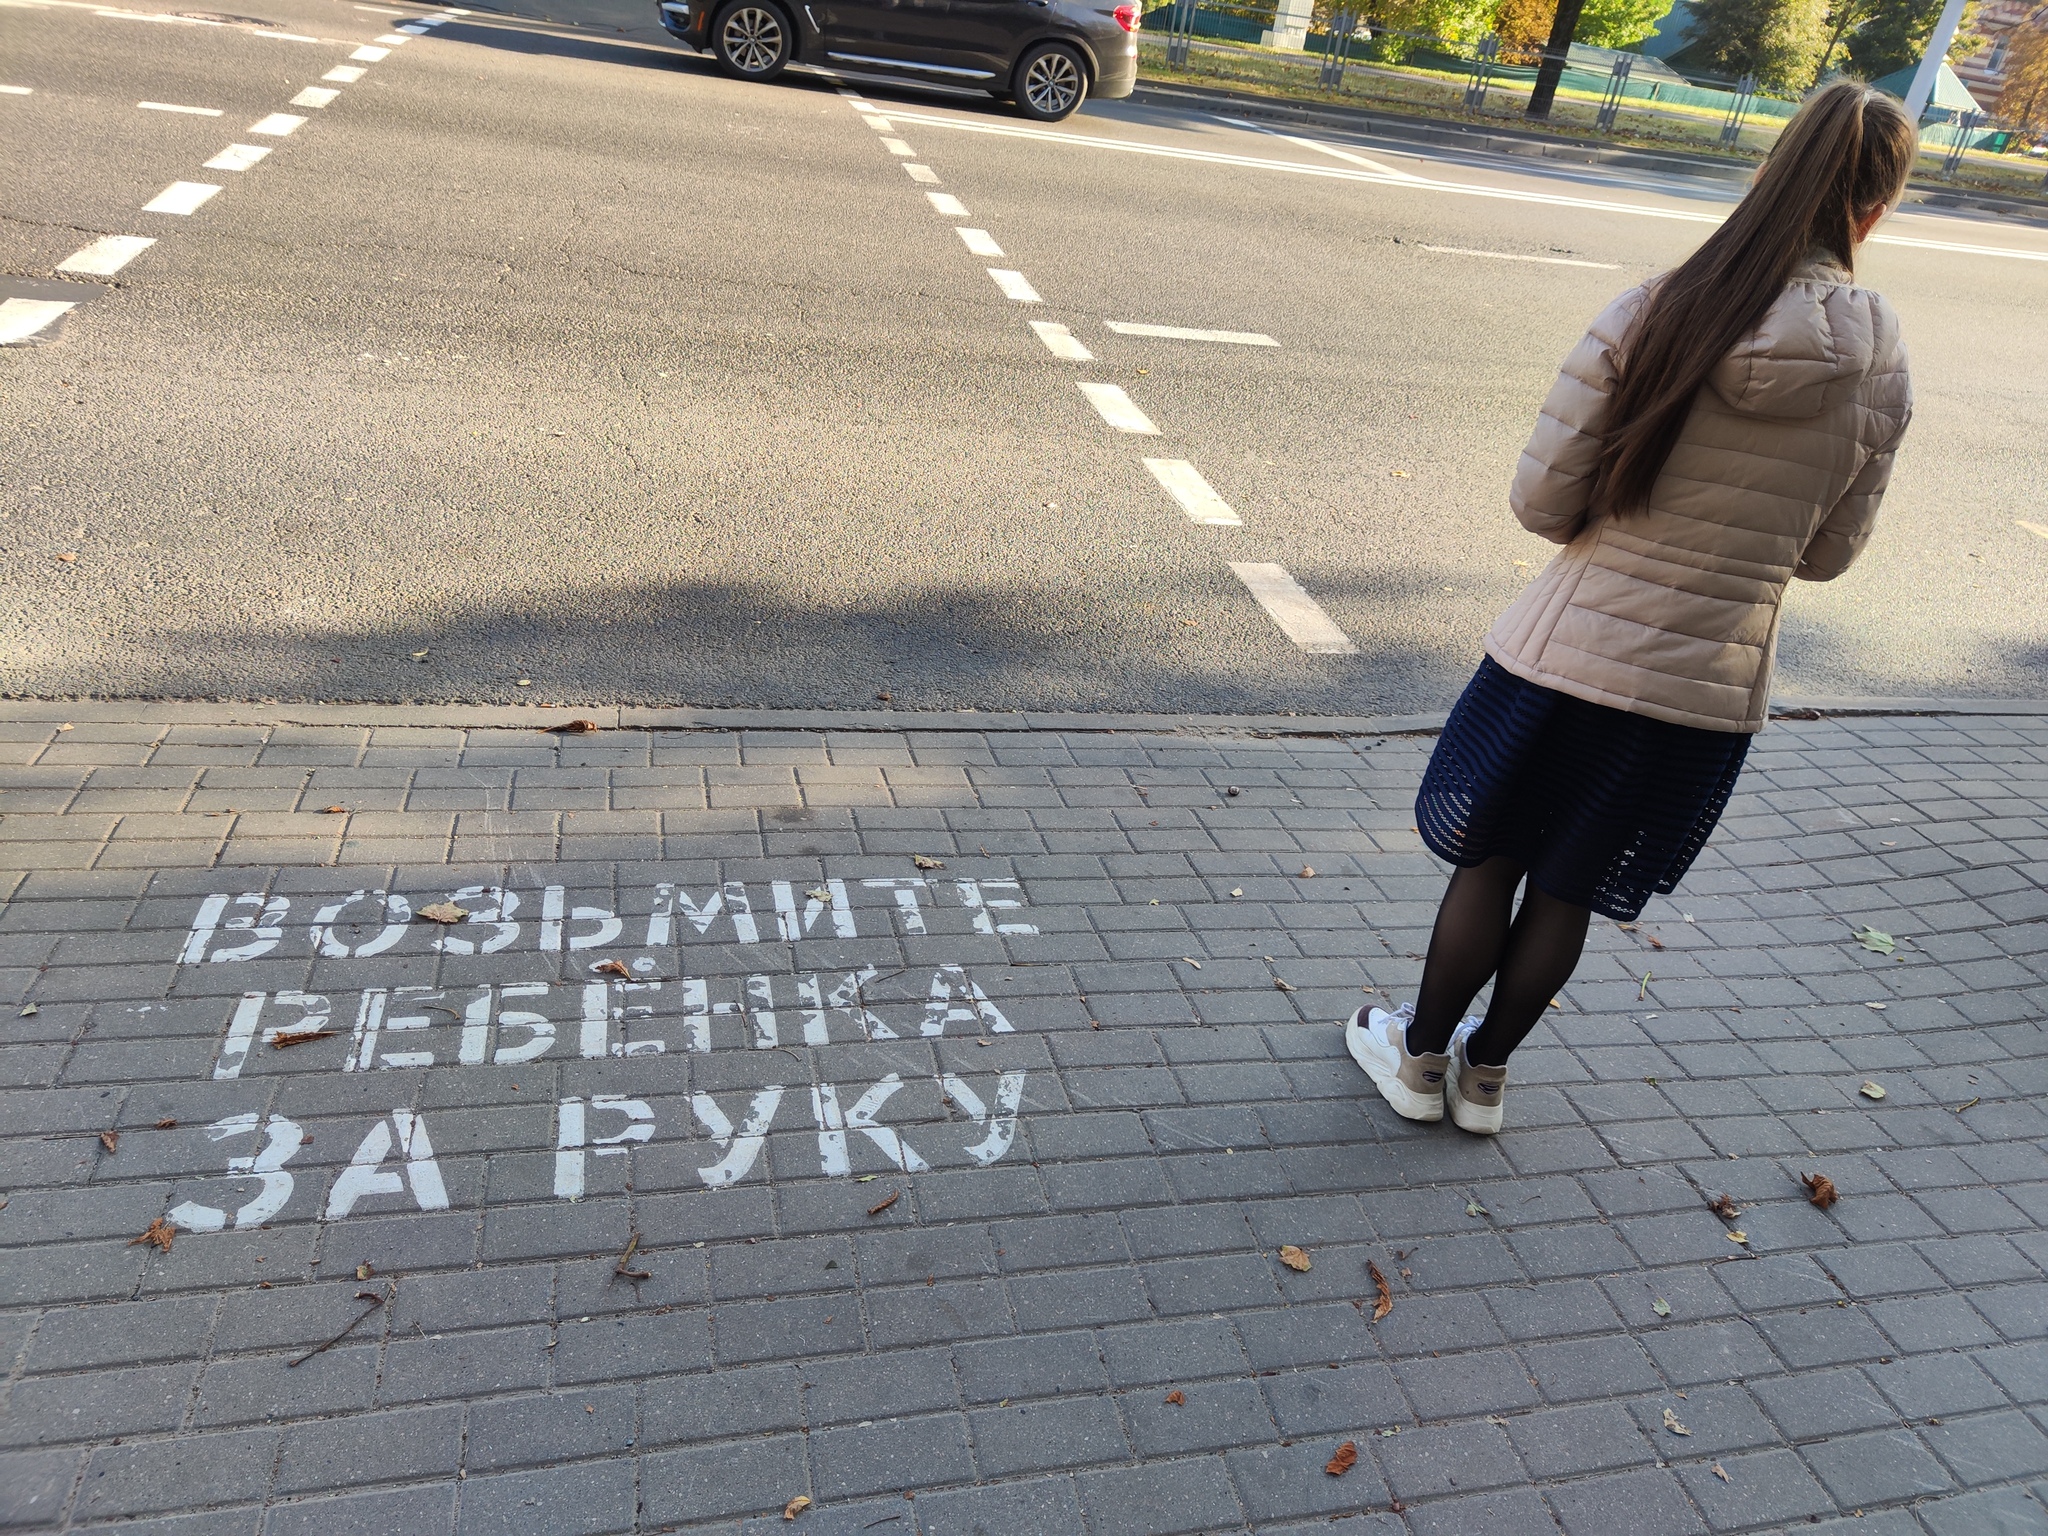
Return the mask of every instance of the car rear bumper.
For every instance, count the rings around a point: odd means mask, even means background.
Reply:
[[[1115,99],[1130,96],[1135,86],[1137,74],[1136,38],[1122,34],[1114,44],[1096,50],[1098,72],[1091,94],[1097,99]]]

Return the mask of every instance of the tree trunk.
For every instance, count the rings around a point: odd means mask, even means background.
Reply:
[[[1526,114],[1531,120],[1547,120],[1585,0],[1560,0]]]

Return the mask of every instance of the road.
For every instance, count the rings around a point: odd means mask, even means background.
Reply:
[[[163,4],[25,0],[0,12],[0,119],[13,152],[0,209],[0,297],[80,302],[30,341],[2,349],[0,691],[36,695],[1373,713],[1444,707],[1472,666],[1485,625],[1549,553],[1506,513],[1505,481],[1557,359],[1611,294],[1679,259],[1729,204],[1727,185],[1277,132],[1196,112],[1106,102],[1044,129],[986,103],[792,74],[772,88],[730,83],[616,6],[572,26],[463,13],[411,35],[385,32],[418,10],[303,0],[176,20]],[[2046,520],[2048,230],[1907,210],[1867,250],[1862,275],[1898,304],[1914,354],[1920,408],[1878,539],[1847,579],[1794,593],[1784,634],[1784,693],[2037,696],[2048,644]],[[88,285],[55,269],[102,234],[156,242]],[[1273,346],[1119,333],[1110,322],[1265,335]],[[1152,432],[1119,430],[1081,385],[1116,386]],[[143,211],[173,181],[220,186],[189,213]],[[1239,568],[1264,569],[1298,638],[1263,608]],[[233,142],[271,151],[242,171],[203,168]],[[1058,356],[1030,322],[1063,327],[1088,361]],[[305,119],[286,135],[250,130],[277,112]]]

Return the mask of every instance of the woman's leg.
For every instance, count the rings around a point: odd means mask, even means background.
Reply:
[[[1503,1066],[1543,1016],[1548,1004],[1569,980],[1581,956],[1591,914],[1587,908],[1560,901],[1537,888],[1529,883],[1501,958],[1488,1010],[1479,1028],[1466,1040],[1465,1057],[1473,1066]]]
[[[1509,943],[1514,894],[1525,873],[1523,866],[1506,857],[1495,857],[1475,867],[1454,869],[1433,928],[1414,1015],[1407,1028],[1407,1048],[1413,1054],[1442,1054],[1477,993],[1501,966]]]

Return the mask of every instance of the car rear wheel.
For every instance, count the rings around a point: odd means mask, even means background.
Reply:
[[[720,65],[729,73],[745,80],[766,81],[778,75],[789,61],[792,41],[790,22],[778,7],[763,0],[735,0],[718,11],[712,26],[713,51]]]
[[[1036,121],[1055,122],[1070,116],[1085,100],[1089,81],[1084,64],[1073,50],[1058,43],[1033,46],[1018,63],[1013,88],[1018,113]]]

